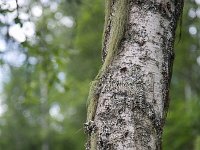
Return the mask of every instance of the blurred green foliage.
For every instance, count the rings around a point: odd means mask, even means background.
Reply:
[[[50,0],[35,0],[12,9],[6,5],[6,1],[0,1],[0,28],[1,32],[0,37],[0,42],[6,42],[6,48],[0,47],[0,58],[1,66],[0,73],[1,79],[0,108],[2,112],[0,116],[0,149],[11,150],[83,150],[86,139],[83,129],[83,125],[86,115],[86,101],[90,82],[95,76],[101,65],[101,43],[104,19],[104,4],[102,0],[60,0],[56,1]],[[200,35],[200,6],[193,1],[186,1],[184,12],[182,19],[182,25],[177,28],[177,35],[179,35],[180,27],[182,31],[181,41],[175,44],[175,51],[176,55],[171,86],[171,102],[163,138],[163,150],[186,150],[190,149],[199,150],[200,144],[200,92],[200,86],[199,82],[200,72],[200,47],[199,43]],[[10,34],[9,30],[13,25],[18,24],[23,28],[27,22],[35,24],[35,33],[33,37],[26,37],[25,41],[19,42]],[[42,8],[42,15],[39,17],[34,16],[32,10],[37,7]],[[24,13],[28,15],[28,19],[24,19],[19,15]],[[9,15],[15,16],[10,21],[6,21]],[[12,59],[8,58],[12,55]]]

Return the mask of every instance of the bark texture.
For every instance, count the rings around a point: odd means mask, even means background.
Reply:
[[[160,150],[162,143],[162,132],[169,103],[169,89],[172,70],[172,65],[174,57],[173,47],[175,36],[175,31],[178,19],[182,12],[183,4],[183,0],[106,0],[106,7],[105,22],[103,42],[103,59],[104,63],[96,78],[92,83],[88,99],[88,108],[87,121],[85,124],[86,133],[88,134],[88,140],[86,145],[86,149],[95,150]]]

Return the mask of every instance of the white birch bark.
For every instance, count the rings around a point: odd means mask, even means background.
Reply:
[[[173,49],[177,20],[182,12],[183,0],[106,0],[106,20],[104,33],[103,56],[104,63],[100,72],[90,90],[87,122],[85,126],[88,138],[86,149],[99,150],[161,150],[162,133],[164,124],[169,102],[169,88],[172,70],[172,65],[174,56]]]

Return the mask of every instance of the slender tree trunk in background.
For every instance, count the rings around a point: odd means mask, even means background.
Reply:
[[[42,133],[43,131],[43,136],[42,141],[41,150],[48,150],[50,149],[49,144],[49,109],[48,94],[48,90],[47,73],[48,71],[45,70],[45,72],[41,72],[40,75],[40,84],[41,82],[40,89],[40,102],[41,116],[42,116],[40,121],[41,127]]]
[[[173,48],[175,37],[175,30],[177,25],[177,21],[182,12],[183,4],[183,0],[106,0],[106,11],[103,46],[103,59],[104,63],[96,78],[92,83],[88,99],[88,108],[87,121],[85,124],[85,129],[88,135],[88,141],[85,149],[98,150],[160,150],[162,143],[162,133],[168,107],[169,103],[169,88],[172,70],[172,66],[174,55]]]

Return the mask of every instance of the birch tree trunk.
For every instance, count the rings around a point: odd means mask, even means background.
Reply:
[[[92,83],[88,99],[88,108],[87,121],[85,124],[85,129],[88,136],[88,140],[85,149],[96,150],[160,150],[162,143],[162,133],[168,107],[169,103],[169,88],[172,71],[172,67],[174,56],[173,48],[175,37],[175,31],[180,14],[181,16],[183,5],[183,0],[106,0],[106,11],[104,32],[103,45],[103,65],[96,78]]]

